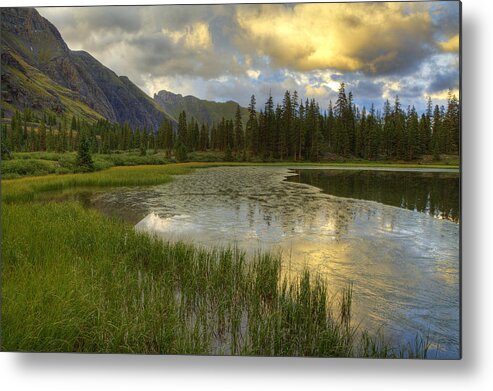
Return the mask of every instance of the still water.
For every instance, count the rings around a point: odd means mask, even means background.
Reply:
[[[186,240],[204,246],[228,246],[234,244],[249,252],[260,250],[281,251],[286,269],[295,274],[307,267],[327,280],[330,292],[336,296],[349,282],[353,282],[355,322],[375,333],[380,330],[394,344],[413,343],[417,333],[429,337],[431,343],[430,356],[444,358],[459,357],[459,174],[437,172],[391,172],[367,170],[305,169],[290,169],[279,167],[219,167],[197,170],[190,175],[179,176],[171,183],[150,188],[95,194],[91,196],[91,204],[106,214],[115,214],[135,223],[138,230],[154,233],[168,240]]]

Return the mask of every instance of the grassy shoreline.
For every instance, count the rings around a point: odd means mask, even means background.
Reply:
[[[147,186],[165,183],[171,180],[171,176],[189,173],[191,169],[221,166],[268,166],[291,167],[325,167],[348,168],[359,168],[434,169],[451,169],[455,170],[459,167],[451,166],[430,165],[394,164],[389,163],[385,165],[376,163],[363,165],[355,163],[281,163],[219,162],[190,162],[186,163],[173,163],[161,165],[135,165],[111,167],[103,170],[85,174],[78,173],[62,174],[52,174],[36,176],[27,176],[11,179],[2,179],[2,202],[23,201],[31,201],[42,198],[42,193],[80,187],[111,187],[134,186]]]
[[[95,173],[42,176],[2,181],[3,212],[2,217],[2,351],[115,352],[171,354],[221,354],[275,356],[360,357],[426,357],[427,344],[392,348],[383,341],[355,328],[351,323],[351,289],[345,290],[337,300],[329,300],[325,283],[306,272],[294,280],[284,279],[280,258],[272,254],[257,254],[252,260],[235,248],[204,250],[182,243],[167,243],[145,234],[135,232],[133,227],[118,220],[105,217],[74,202],[36,202],[44,192],[84,186],[141,186],[168,182],[176,175],[189,173],[192,169],[217,165],[209,163],[186,163],[177,165],[117,167]]]
[[[190,153],[189,162],[199,164],[252,165],[321,167],[350,167],[383,168],[414,168],[449,169],[459,169],[459,158],[455,156],[448,156],[440,161],[425,159],[407,162],[399,161],[370,161],[355,159],[342,159],[338,161],[325,162],[265,161],[256,160],[252,161],[224,161],[224,156],[217,153],[197,153]],[[68,152],[63,153],[49,152],[18,152],[13,154],[13,160],[5,160],[1,162],[2,179],[13,179],[31,176],[44,176],[52,174],[70,174],[76,172],[75,159],[77,154]],[[112,167],[125,166],[154,165],[158,166],[176,164],[174,160],[167,157],[162,152],[149,154],[142,156],[137,152],[129,152],[125,153],[103,154],[93,154],[96,171],[106,170]]]

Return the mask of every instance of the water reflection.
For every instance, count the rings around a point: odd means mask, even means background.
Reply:
[[[95,195],[91,202],[104,213],[118,214],[132,221],[137,214],[143,217],[136,225],[136,229],[154,233],[168,240],[187,240],[202,246],[237,245],[247,251],[267,250],[283,252],[286,268],[295,273],[306,267],[325,278],[334,294],[339,291],[350,281],[354,283],[355,317],[366,328],[377,330],[382,326],[395,342],[413,341],[416,331],[428,335],[440,349],[440,355],[444,357],[457,357],[459,340],[459,225],[451,221],[434,218],[427,214],[371,201],[342,198],[324,193],[316,187],[293,180],[292,174],[285,168],[261,167],[222,167],[197,170],[191,175],[177,177],[172,183],[145,189],[113,192]],[[353,172],[338,172],[336,176],[354,176]],[[397,191],[395,187],[387,191]]]
[[[358,170],[341,170],[303,169],[294,171],[298,174],[288,179],[292,181],[307,183],[322,189],[326,193],[341,197],[373,200],[389,205],[396,206],[429,214],[435,217],[444,218],[458,223],[460,217],[459,206],[460,193],[459,188],[459,175],[455,173],[435,172],[401,172]]]

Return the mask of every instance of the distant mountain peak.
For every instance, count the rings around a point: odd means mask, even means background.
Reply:
[[[235,115],[238,104],[231,100],[224,102],[219,102],[200,99],[192,95],[185,96],[165,90],[161,90],[156,94],[154,94],[154,101],[167,113],[177,120],[179,115],[182,111],[186,112],[188,117],[192,117],[201,123],[206,123],[210,125],[214,123],[219,123],[223,117],[226,119],[233,119]],[[248,109],[240,107],[243,121],[246,122],[248,115]]]

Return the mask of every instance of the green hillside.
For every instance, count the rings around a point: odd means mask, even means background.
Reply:
[[[40,113],[47,110],[59,115],[64,114],[70,116],[74,115],[91,122],[104,117],[102,115],[87,105],[76,92],[61,86],[37,69],[29,65],[17,54],[10,51],[5,51],[2,55],[2,59],[5,59],[2,64],[2,80],[6,74],[7,83],[2,85],[2,107],[6,113],[13,112],[17,109],[31,108],[34,113]]]

